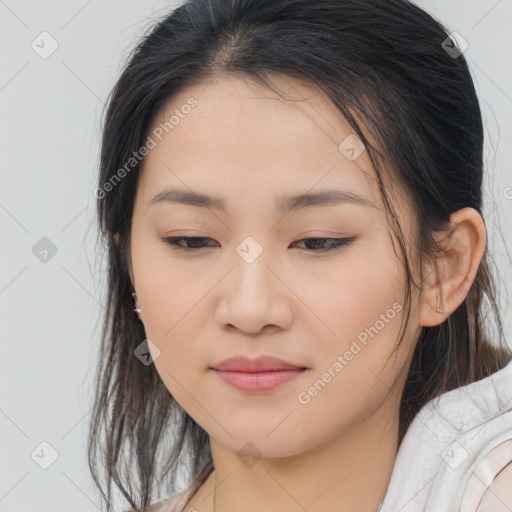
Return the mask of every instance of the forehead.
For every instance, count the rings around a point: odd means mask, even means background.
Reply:
[[[284,77],[273,78],[272,82],[279,92],[264,87],[246,78],[231,76],[223,76],[187,88],[172,98],[153,120],[149,133],[155,143],[144,161],[141,181],[146,199],[152,198],[166,186],[177,185],[194,190],[206,191],[216,197],[255,197],[282,196],[283,189],[291,194],[305,193],[316,188],[336,188],[356,192],[375,204],[379,202],[374,175],[365,150],[352,162],[340,148],[340,143],[345,150],[354,136],[351,127],[327,97],[313,86]]]

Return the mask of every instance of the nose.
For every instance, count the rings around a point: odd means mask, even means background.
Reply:
[[[252,335],[259,333],[263,330],[277,330],[289,328],[293,318],[293,294],[290,288],[290,284],[286,282],[289,277],[276,263],[271,261],[270,251],[261,251],[257,255],[254,248],[249,241],[246,246],[241,244],[242,249],[248,249],[240,255],[238,250],[231,269],[219,289],[220,295],[216,316],[216,320],[223,326],[231,329],[235,328]]]

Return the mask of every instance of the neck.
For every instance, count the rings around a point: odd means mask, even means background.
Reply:
[[[210,445],[215,469],[210,480],[215,492],[210,492],[211,502],[209,509],[215,512],[258,512],[262,510],[276,512],[283,510],[317,512],[328,510],[343,512],[376,512],[384,498],[391,476],[398,448],[398,413],[396,399],[391,393],[388,401],[372,415],[346,432],[311,450],[293,456],[275,458],[263,457],[252,465],[245,465],[235,453],[210,437]],[[215,495],[215,508],[212,500]]]

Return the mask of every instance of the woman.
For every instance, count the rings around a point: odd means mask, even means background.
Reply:
[[[512,501],[505,493],[512,478],[512,424],[511,355],[503,336],[482,213],[483,131],[479,104],[467,65],[455,39],[427,13],[406,0],[189,0],[158,23],[137,46],[112,92],[105,119],[97,197],[101,234],[106,240],[109,282],[101,361],[90,433],[90,467],[99,486],[98,465],[107,470],[105,500],[110,511],[112,480],[135,510],[260,511],[457,511],[510,510]],[[190,485],[176,496],[176,478],[181,464],[189,471]],[[165,481],[165,499],[153,504],[153,488]],[[493,333],[485,305],[490,305],[498,327]]]

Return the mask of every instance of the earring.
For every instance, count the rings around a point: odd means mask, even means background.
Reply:
[[[141,308],[134,308],[133,311],[137,313],[139,316],[142,310]],[[132,296],[133,296],[135,300],[137,295],[135,292],[132,292]]]
[[[436,309],[438,313],[443,314],[443,312],[442,308],[438,307]]]

